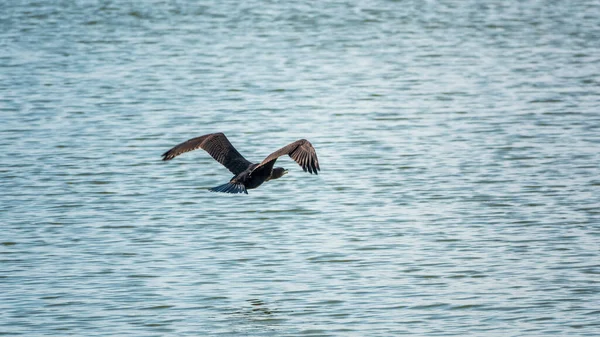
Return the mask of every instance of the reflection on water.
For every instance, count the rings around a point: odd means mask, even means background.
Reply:
[[[0,332],[7,335],[113,335],[241,336],[553,335],[598,336],[600,213],[598,47],[600,5],[595,3],[410,1],[325,2],[308,5],[296,2],[217,2],[201,5],[188,1],[127,4],[78,2],[61,4],[20,1],[1,5],[0,58],[0,262]],[[214,194],[206,189],[228,181],[230,173],[201,150],[164,164],[159,155],[182,140],[217,131],[224,132],[248,160],[257,162],[280,146],[307,137],[317,149],[322,170],[318,176],[308,175],[287,157],[277,162],[291,173],[245,195]]]

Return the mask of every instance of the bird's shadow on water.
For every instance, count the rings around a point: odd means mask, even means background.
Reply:
[[[250,334],[258,336],[280,336],[283,331],[283,327],[281,324],[285,321],[278,309],[260,299],[252,298],[244,301],[245,303],[239,308],[233,310],[230,314],[230,320],[237,321],[237,324],[232,324],[237,333],[246,334]]]
[[[248,299],[247,302],[252,306],[250,312],[249,310],[250,315],[262,317],[265,317],[272,318],[276,310],[274,310],[268,307],[265,302],[259,299]]]

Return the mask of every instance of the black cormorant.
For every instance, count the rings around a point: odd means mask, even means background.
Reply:
[[[214,192],[237,193],[247,193],[247,189],[253,189],[258,187],[266,181],[279,178],[289,172],[281,167],[272,168],[279,157],[287,154],[301,166],[305,172],[317,174],[320,169],[316,152],[311,143],[305,139],[301,139],[287,145],[269,155],[260,164],[252,163],[245,159],[234,147],[223,133],[213,133],[190,139],[174,147],[162,155],[164,161],[170,160],[183,153],[201,148],[208,152],[212,157],[232,172],[235,176],[228,183],[209,189]]]

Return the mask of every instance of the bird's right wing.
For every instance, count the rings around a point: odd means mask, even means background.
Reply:
[[[254,170],[255,171],[264,168],[272,169],[275,162],[278,158],[284,155],[288,155],[302,167],[305,172],[307,171],[312,174],[317,174],[320,169],[316,151],[310,142],[305,139],[301,139],[289,144],[267,156]]]
[[[242,156],[234,147],[223,133],[213,133],[190,139],[174,147],[162,155],[164,161],[170,160],[181,154],[200,148],[204,149],[207,152],[216,160],[236,175],[247,169],[252,164]]]

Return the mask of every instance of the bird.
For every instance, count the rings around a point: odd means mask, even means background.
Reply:
[[[247,190],[256,188],[267,181],[277,179],[288,173],[288,170],[281,167],[274,167],[275,163],[280,156],[288,155],[301,166],[305,172],[317,174],[320,168],[316,152],[311,143],[305,139],[299,139],[270,154],[261,163],[253,163],[244,158],[235,148],[223,133],[219,132],[196,137],[179,144],[162,154],[162,160],[167,161],[187,152],[200,148],[206,151],[217,161],[226,167],[234,176],[229,182],[209,189],[209,191],[237,194],[242,193],[248,194]]]

